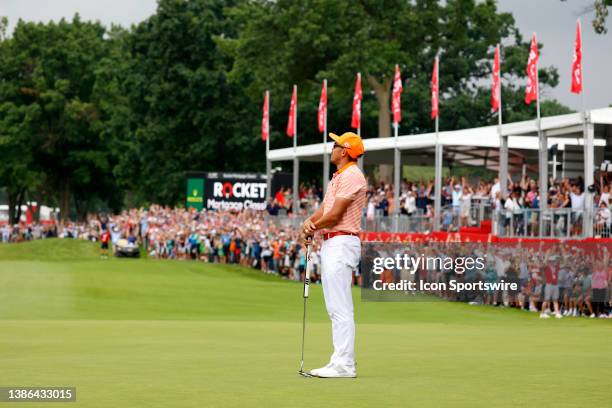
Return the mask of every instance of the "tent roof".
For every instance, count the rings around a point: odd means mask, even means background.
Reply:
[[[476,156],[467,159],[465,164],[478,165],[473,159],[475,158],[481,161],[483,157],[498,157],[499,144],[498,127],[494,125],[467,129],[439,132],[439,139],[446,151],[461,151],[466,156]],[[582,145],[582,114],[576,113],[541,118],[542,129],[547,136],[549,147],[557,143],[560,150],[564,150],[566,145]],[[536,120],[518,122],[502,124],[502,134],[508,136],[508,143],[511,154],[518,154],[517,151],[529,151],[538,150],[537,125]],[[299,146],[294,151],[293,147],[270,150],[268,157],[271,161],[292,160],[296,155],[300,160],[309,161],[321,161],[324,150],[322,143]],[[397,145],[402,151],[402,156],[408,156],[418,150],[433,154],[433,148],[435,144],[435,133],[414,135],[403,135],[398,137]],[[366,151],[366,162],[386,162],[389,157],[392,163],[390,152],[395,148],[395,138],[373,138],[363,139]],[[594,147],[605,147],[607,137],[612,135],[609,128],[612,123],[612,108],[604,108],[587,111],[591,121],[597,126],[595,136]],[[327,153],[331,151],[333,143],[328,141],[326,148]]]

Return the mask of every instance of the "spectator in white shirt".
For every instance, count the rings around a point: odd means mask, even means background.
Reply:
[[[571,205],[572,215],[571,213],[572,233],[574,235],[580,235],[582,228],[582,218],[583,212],[585,208],[585,194],[579,185],[575,184],[571,187],[570,195]]]
[[[490,190],[490,193],[491,201],[495,202],[495,201],[497,198],[497,193],[500,192],[501,189],[499,180],[497,177],[494,179],[494,183]]]
[[[416,193],[412,190],[407,192],[406,196],[404,201],[403,212],[409,216],[411,216],[415,214],[417,210],[416,203]]]
[[[603,183],[603,177],[604,176],[600,175],[600,188],[601,194],[600,199],[598,203],[599,206],[602,202],[606,204],[606,206],[609,206],[610,196],[610,190],[608,185]]]
[[[604,237],[608,238],[612,221],[612,214],[609,207],[605,202],[601,201],[597,212],[595,221],[596,225],[596,229],[595,234]]]

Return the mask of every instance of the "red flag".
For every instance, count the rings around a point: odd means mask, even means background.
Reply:
[[[582,89],[583,78],[582,73],[582,52],[581,35],[581,31],[580,20],[578,20],[576,26],[575,48],[574,53],[572,65],[572,73],[571,92],[578,94],[581,93]]]
[[[326,82],[323,82],[319,105],[318,112],[318,127],[320,132],[325,132],[325,123],[327,107],[327,91]]]
[[[393,122],[397,124],[401,121],[401,94],[403,89],[402,84],[401,75],[399,65],[396,65],[395,70],[395,74],[393,86],[392,101]]]
[[[357,76],[354,93],[353,103],[352,108],[353,106],[352,116],[351,127],[356,129],[360,128],[361,110],[362,89],[361,88],[361,76],[358,72]]]
[[[436,57],[434,61],[434,65],[433,70],[431,84],[431,119],[438,117],[439,112],[439,108],[438,104],[439,100],[439,94],[438,71],[438,57]]]
[[[269,95],[268,91],[265,92],[263,109],[262,126],[261,130],[262,134],[262,139],[263,141],[267,141],[269,137]]]
[[[492,111],[496,112],[500,109],[501,103],[501,93],[500,70],[500,49],[499,44],[496,46],[493,65],[493,83],[491,99]]]
[[[529,59],[528,60],[526,72],[528,76],[528,82],[526,87],[525,96],[525,103],[530,104],[534,100],[538,99],[538,90],[539,86],[537,76],[537,71],[538,53],[536,35],[534,32],[533,34],[530,47]]]
[[[294,85],[293,90],[291,101],[287,126],[286,133],[289,137],[294,137],[296,132],[295,125],[296,114],[297,106],[297,87],[298,86]]]

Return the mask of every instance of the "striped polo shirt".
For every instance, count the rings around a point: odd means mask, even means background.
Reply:
[[[360,233],[361,220],[363,209],[366,203],[366,196],[367,184],[364,175],[355,162],[351,161],[336,172],[334,174],[329,184],[323,200],[323,215],[332,209],[336,197],[346,198],[352,201],[344,214],[336,225],[322,232],[329,232],[340,231],[356,233]]]

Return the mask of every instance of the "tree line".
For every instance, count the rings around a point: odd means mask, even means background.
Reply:
[[[264,145],[260,140],[261,109],[264,90],[270,89],[271,148],[290,146],[291,141],[284,133],[292,84],[299,84],[298,144],[320,142],[316,118],[322,79],[328,79],[328,129],[341,132],[349,129],[355,72],[363,73],[362,137],[385,137],[391,134],[390,92],[395,63],[401,66],[403,81],[401,134],[431,131],[429,86],[434,55],[440,51],[441,131],[496,123],[490,108],[491,62],[495,44],[502,43],[502,92],[505,122],[534,118],[534,108],[523,103],[528,42],[519,31],[511,14],[498,11],[494,0],[401,1],[397,0],[159,0],[156,12],[146,20],[129,28],[82,20],[77,14],[71,20],[43,23],[18,21],[10,34],[6,18],[0,19],[0,187],[8,200],[11,222],[18,218],[17,206],[31,200],[60,208],[62,217],[83,218],[89,211],[110,211],[153,203],[180,205],[183,199],[185,171],[261,171],[265,170]],[[559,83],[556,67],[540,67],[539,75],[543,92]],[[542,115],[566,113],[570,109],[549,98],[542,103]]]

